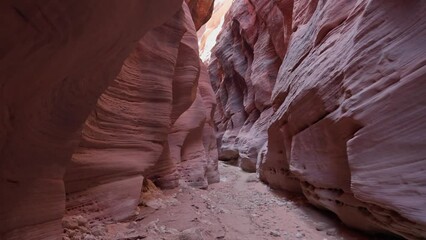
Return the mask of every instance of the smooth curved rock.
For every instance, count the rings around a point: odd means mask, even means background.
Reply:
[[[210,59],[211,51],[214,46],[216,42],[217,37],[220,32],[225,21],[225,16],[229,9],[232,4],[233,0],[215,0],[214,5],[213,12],[211,17],[207,23],[197,31],[199,41],[200,51],[200,57],[204,62],[208,62]]]
[[[1,30],[0,71],[5,78],[0,82],[1,98],[0,108],[2,113],[0,140],[1,153],[0,239],[59,239],[62,233],[61,220],[66,205],[67,214],[77,214],[91,220],[123,220],[134,214],[139,203],[144,178],[149,178],[166,187],[177,186],[180,175],[197,185],[200,180],[206,184],[218,181],[217,156],[212,118],[215,107],[215,100],[205,68],[200,65],[195,29],[189,7],[180,1],[129,1],[125,3],[113,1],[107,6],[94,1],[76,4],[51,1],[47,3],[11,2],[1,2]],[[187,127],[188,135],[182,141],[182,162],[172,162],[168,138],[173,126],[187,111],[190,118],[181,120]]]
[[[140,40],[136,48],[125,61],[121,71],[113,82],[99,98],[97,105],[87,120],[83,129],[79,148],[75,152],[65,175],[65,185],[67,193],[67,209],[70,213],[77,212],[94,212],[95,216],[85,216],[93,218],[121,220],[132,215],[137,207],[143,180],[142,173],[156,165],[163,151],[169,130],[172,111],[173,89],[173,81],[178,55],[179,45],[186,30],[183,21],[185,15],[182,10],[165,24],[150,31]],[[139,179],[126,187],[121,184],[124,179]],[[105,192],[109,192],[116,197],[103,200]],[[98,187],[103,189],[101,196],[96,193]],[[118,206],[124,206],[118,211],[114,209]],[[123,204],[126,199],[130,203]],[[157,167],[157,172],[162,169]]]
[[[89,0],[84,2],[64,1],[1,1],[0,6],[0,72],[2,76],[0,83],[0,109],[1,115],[0,152],[0,239],[57,239],[62,231],[61,220],[65,207],[65,189],[63,179],[66,167],[78,142],[81,126],[95,105],[98,97],[118,73],[123,62],[139,38],[148,30],[163,23],[178,10],[180,3],[176,1],[119,1],[110,1],[106,6],[103,2]]]
[[[185,0],[190,10],[191,15],[195,26],[195,29],[198,30],[211,18],[213,12],[215,0]]]
[[[391,232],[409,239],[422,239],[426,237],[426,202],[425,147],[426,133],[425,89],[426,38],[425,1],[327,1],[315,0],[297,1],[235,0],[232,6],[209,62],[209,70],[218,101],[215,120],[219,130],[220,159],[239,158],[239,165],[246,170],[253,171],[256,165],[262,180],[274,187],[303,193],[311,203],[334,212],[348,225],[371,232]]]
[[[219,44],[212,50],[213,54],[210,60],[209,70],[211,74],[212,84],[216,91],[218,98],[218,105],[216,115],[216,120],[220,136],[219,158],[225,160],[238,159],[239,165],[247,171],[255,171],[257,163],[257,154],[268,138],[266,132],[272,112],[270,99],[281,60],[277,49],[281,51],[282,38],[278,37],[282,31],[282,23],[283,19],[280,9],[270,1],[235,1],[228,13],[226,20],[228,21],[218,39]],[[276,21],[266,24],[266,20],[271,13],[276,13]],[[256,9],[262,9],[258,13]]]
[[[202,135],[214,139],[214,132],[209,129],[204,133],[206,114],[198,87],[201,80],[197,41],[194,24],[189,10],[185,2],[182,9],[163,25],[148,32],[139,42],[136,48],[125,61],[120,73],[115,80],[100,97],[96,107],[86,121],[79,147],[74,154],[66,174],[67,208],[69,214],[83,214],[87,219],[109,220],[118,221],[131,217],[135,212],[138,205],[144,178],[148,178],[163,188],[177,187],[180,176],[187,181],[196,182],[202,180],[202,184],[193,184],[194,186],[207,187],[207,165],[211,166],[209,175],[217,175],[217,159],[207,158]],[[187,133],[179,144],[172,141],[174,134],[179,131]],[[215,102],[211,100],[208,106],[211,113]],[[204,82],[209,83],[207,73],[202,76]],[[209,151],[214,152],[217,148],[209,145]],[[185,129],[179,128],[179,124],[186,125]],[[178,146],[182,147],[179,152],[174,151]],[[210,93],[210,98],[214,99],[214,93]]]

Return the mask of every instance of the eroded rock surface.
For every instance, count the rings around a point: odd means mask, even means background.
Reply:
[[[79,148],[75,152],[65,177],[67,194],[67,208],[69,215],[84,212],[84,216],[90,219],[121,221],[134,215],[138,205],[144,178],[149,178],[162,188],[172,188],[178,186],[178,181],[181,177],[192,186],[206,188],[209,183],[218,181],[216,143],[211,118],[216,103],[205,66],[199,61],[197,39],[194,25],[188,6],[184,3],[182,9],[163,25],[147,32],[127,59],[116,79],[99,98],[97,105],[86,121]]]
[[[126,1],[112,1],[107,5],[101,2],[88,0],[83,2],[65,1],[46,1],[42,3],[30,1],[1,1],[0,6],[0,71],[2,75],[0,82],[0,110],[2,118],[0,125],[0,239],[55,239],[62,233],[61,220],[65,205],[65,191],[63,176],[74,149],[78,144],[81,127],[90,112],[94,107],[99,96],[119,72],[124,60],[130,52],[139,38],[150,29],[161,24],[168,19],[180,8],[179,1]]]
[[[3,1],[0,5],[0,71],[2,75],[0,82],[0,239],[59,239],[62,232],[62,218],[66,207],[69,214],[64,220],[65,228],[73,230],[78,228],[81,234],[96,234],[83,223],[75,225],[73,214],[87,220],[123,220],[135,214],[144,182],[148,178],[165,187],[175,187],[180,177],[202,188],[218,180],[216,144],[213,127],[212,114],[215,107],[215,98],[210,86],[207,72],[200,63],[194,24],[188,7],[180,1],[163,0],[157,1],[111,1],[107,4],[89,0],[82,2],[45,1],[41,2],[19,1]],[[169,135],[174,132],[184,131],[188,133],[177,144],[182,148],[181,159],[170,158],[170,149],[175,146],[169,142]],[[175,127],[181,116],[192,108],[198,118],[185,128]]]
[[[209,20],[212,15],[214,7],[215,1],[216,0],[185,0],[190,10],[191,14],[195,27],[196,30],[198,30]]]
[[[335,212],[342,221],[353,227],[373,232],[387,231],[412,239],[426,238],[426,173],[426,124],[426,80],[426,19],[424,15],[426,3],[422,1],[343,1],[235,0],[228,14],[209,63],[209,70],[218,101],[215,119],[218,127],[220,147],[219,157],[224,160],[238,159],[238,164],[247,171],[258,171],[262,180],[274,188],[302,192],[312,204]]]
[[[214,5],[213,12],[211,17],[208,22],[197,31],[197,34],[199,39],[200,53],[200,57],[204,62],[208,62],[211,54],[212,49],[216,43],[216,40],[218,35],[222,29],[223,24],[225,21],[225,15],[229,9],[232,4],[233,0],[215,0]]]

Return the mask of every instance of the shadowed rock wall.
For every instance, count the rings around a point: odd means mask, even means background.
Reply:
[[[121,220],[134,213],[139,198],[144,177],[148,177],[167,187],[176,187],[179,177],[195,185],[204,187],[218,179],[214,134],[211,117],[215,104],[214,95],[209,86],[206,72],[200,64],[193,20],[186,5],[182,9],[182,1],[161,0],[111,1],[107,3],[89,0],[83,2],[53,1],[1,1],[0,9],[0,98],[0,239],[59,239],[62,233],[61,220],[67,204],[68,211],[85,211],[90,218]],[[179,144],[185,157],[176,161],[170,158],[169,149],[175,146],[167,140],[180,116],[196,104],[204,110],[197,112],[198,120],[187,128],[176,128],[175,132],[187,130],[192,137],[184,136]],[[191,156],[198,156],[196,161]]]
[[[65,176],[65,185],[67,193],[67,209],[69,214],[83,214],[86,218],[102,220],[123,220],[134,215],[138,205],[144,178],[148,178],[163,188],[178,187],[179,178],[196,187],[207,188],[208,184],[218,181],[217,161],[216,144],[211,118],[215,103],[214,93],[211,88],[205,66],[199,61],[197,39],[189,7],[184,3],[182,8],[176,15],[161,26],[147,32],[127,59],[115,80],[100,97],[95,108],[85,122],[79,147],[74,154]]]

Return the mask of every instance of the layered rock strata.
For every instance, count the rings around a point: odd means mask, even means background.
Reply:
[[[208,22],[199,29],[197,33],[199,39],[200,53],[200,57],[204,62],[208,62],[211,54],[212,49],[216,43],[217,36],[220,32],[225,21],[225,15],[229,9],[232,4],[233,0],[215,0],[214,5],[213,12],[211,17]]]
[[[185,38],[194,38],[195,28],[187,6],[182,11],[182,1],[161,0],[157,1],[109,1],[106,6],[104,2],[88,0],[83,2],[63,1],[32,2],[28,1],[3,1],[0,5],[0,71],[2,78],[0,82],[0,108],[1,112],[0,131],[0,239],[59,239],[62,233],[61,220],[67,204],[69,212],[82,210],[90,218],[119,220],[127,217],[135,211],[144,177],[150,177],[167,186],[176,186],[179,177],[203,186],[218,179],[214,150],[211,112],[215,104],[213,92],[203,88],[203,82],[208,82],[199,62],[197,45],[187,44]],[[187,171],[179,171],[180,162],[174,162],[170,157],[168,139],[173,123],[194,104],[196,99],[210,112],[197,112],[203,114],[191,129],[179,129],[175,131],[204,128],[193,135],[202,135],[192,142],[186,136],[180,144],[186,155],[200,156],[191,173],[189,164],[185,164]]]
[[[100,97],[96,107],[85,122],[79,147],[74,154],[70,165],[65,176],[67,195],[67,209],[70,214],[84,212],[85,218],[103,220],[123,220],[134,215],[138,205],[144,178],[149,178],[162,188],[172,188],[178,186],[179,178],[196,187],[206,188],[209,183],[218,181],[216,143],[211,118],[216,103],[205,66],[199,61],[197,40],[194,23],[188,6],[184,3],[182,9],[172,18],[163,25],[148,32],[139,42],[136,48],[125,61],[120,73],[115,80]]]
[[[426,239],[426,173],[426,145],[426,85],[426,20],[425,16],[426,4],[422,1],[342,1],[236,0],[227,15],[209,64],[209,70],[218,101],[218,105],[215,117],[219,132],[220,151],[219,156],[222,160],[238,159],[239,166],[248,171],[258,171],[262,180],[275,188],[301,192],[316,206],[335,212],[344,223],[359,229],[375,232],[391,232],[409,239]]]
[[[2,116],[0,138],[0,166],[1,172],[0,193],[0,235],[2,239],[55,239],[62,233],[61,220],[65,205],[65,190],[63,176],[70,158],[78,142],[81,126],[96,103],[98,97],[119,72],[122,64],[139,38],[152,27],[161,24],[176,12],[181,4],[162,0],[155,3],[148,1],[112,1],[107,5],[97,1],[86,1],[82,2],[64,1],[35,2],[27,1],[3,1],[0,5],[0,40],[1,44],[0,63],[1,81],[0,107]]]

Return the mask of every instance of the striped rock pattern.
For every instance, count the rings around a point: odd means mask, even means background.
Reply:
[[[225,23],[209,62],[209,68],[218,103],[215,120],[219,130],[219,158],[226,160],[236,159],[241,167],[248,171],[258,171],[261,179],[272,187],[291,191],[302,192],[311,203],[336,213],[343,222],[353,227],[372,232],[391,232],[413,240],[426,238],[426,160],[426,63],[426,3],[422,1],[341,1],[307,0],[302,1],[282,0],[273,1],[259,0],[236,0],[225,18]]]

